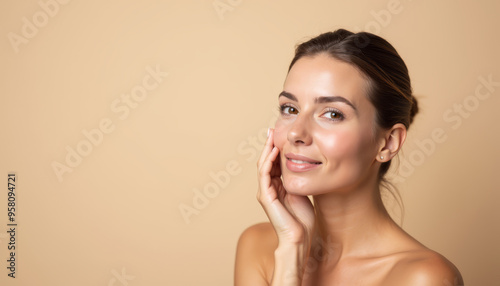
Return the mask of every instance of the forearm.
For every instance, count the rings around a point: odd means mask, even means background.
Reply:
[[[304,247],[298,246],[279,246],[275,252],[275,266],[272,280],[270,286],[300,286],[302,282],[303,271],[307,258],[308,254]]]

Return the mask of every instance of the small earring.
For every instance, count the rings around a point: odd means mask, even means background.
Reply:
[[[381,158],[379,159],[384,160],[384,157],[382,156],[379,157]]]

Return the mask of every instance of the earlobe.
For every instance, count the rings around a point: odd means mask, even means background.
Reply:
[[[398,153],[402,146],[406,138],[406,134],[407,132],[406,128],[403,124],[399,123],[394,125],[391,129],[387,130],[384,135],[383,142],[384,142],[381,147],[378,154],[377,159],[381,163],[389,161]]]

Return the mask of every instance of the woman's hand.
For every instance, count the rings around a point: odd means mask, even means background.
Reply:
[[[276,262],[273,282],[280,278],[281,284],[275,285],[285,285],[283,278],[286,276],[288,278],[293,277],[299,279],[286,285],[300,285],[302,278],[304,267],[307,261],[311,244],[315,216],[313,206],[308,197],[291,194],[287,193],[283,185],[281,178],[281,170],[279,154],[280,150],[274,146],[274,130],[270,128],[268,138],[265,145],[258,163],[258,170],[259,188],[257,196],[258,201],[260,202],[276,232],[279,240],[279,244],[275,254]],[[287,273],[279,273],[281,268],[286,269]]]

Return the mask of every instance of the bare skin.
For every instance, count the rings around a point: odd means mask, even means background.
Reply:
[[[398,153],[406,138],[406,127],[400,123],[387,130],[378,128],[374,123],[376,111],[366,96],[368,82],[363,75],[354,67],[323,54],[312,57],[305,57],[298,60],[289,72],[279,99],[281,115],[270,133],[258,163],[259,190],[257,197],[271,222],[252,226],[242,234],[238,243],[235,271],[235,286],[281,285],[299,286],[312,285],[427,285],[463,285],[461,275],[455,266],[444,257],[421,244],[398,226],[388,214],[380,198],[378,174],[381,163],[390,160]],[[314,204],[307,197],[312,196]]]

